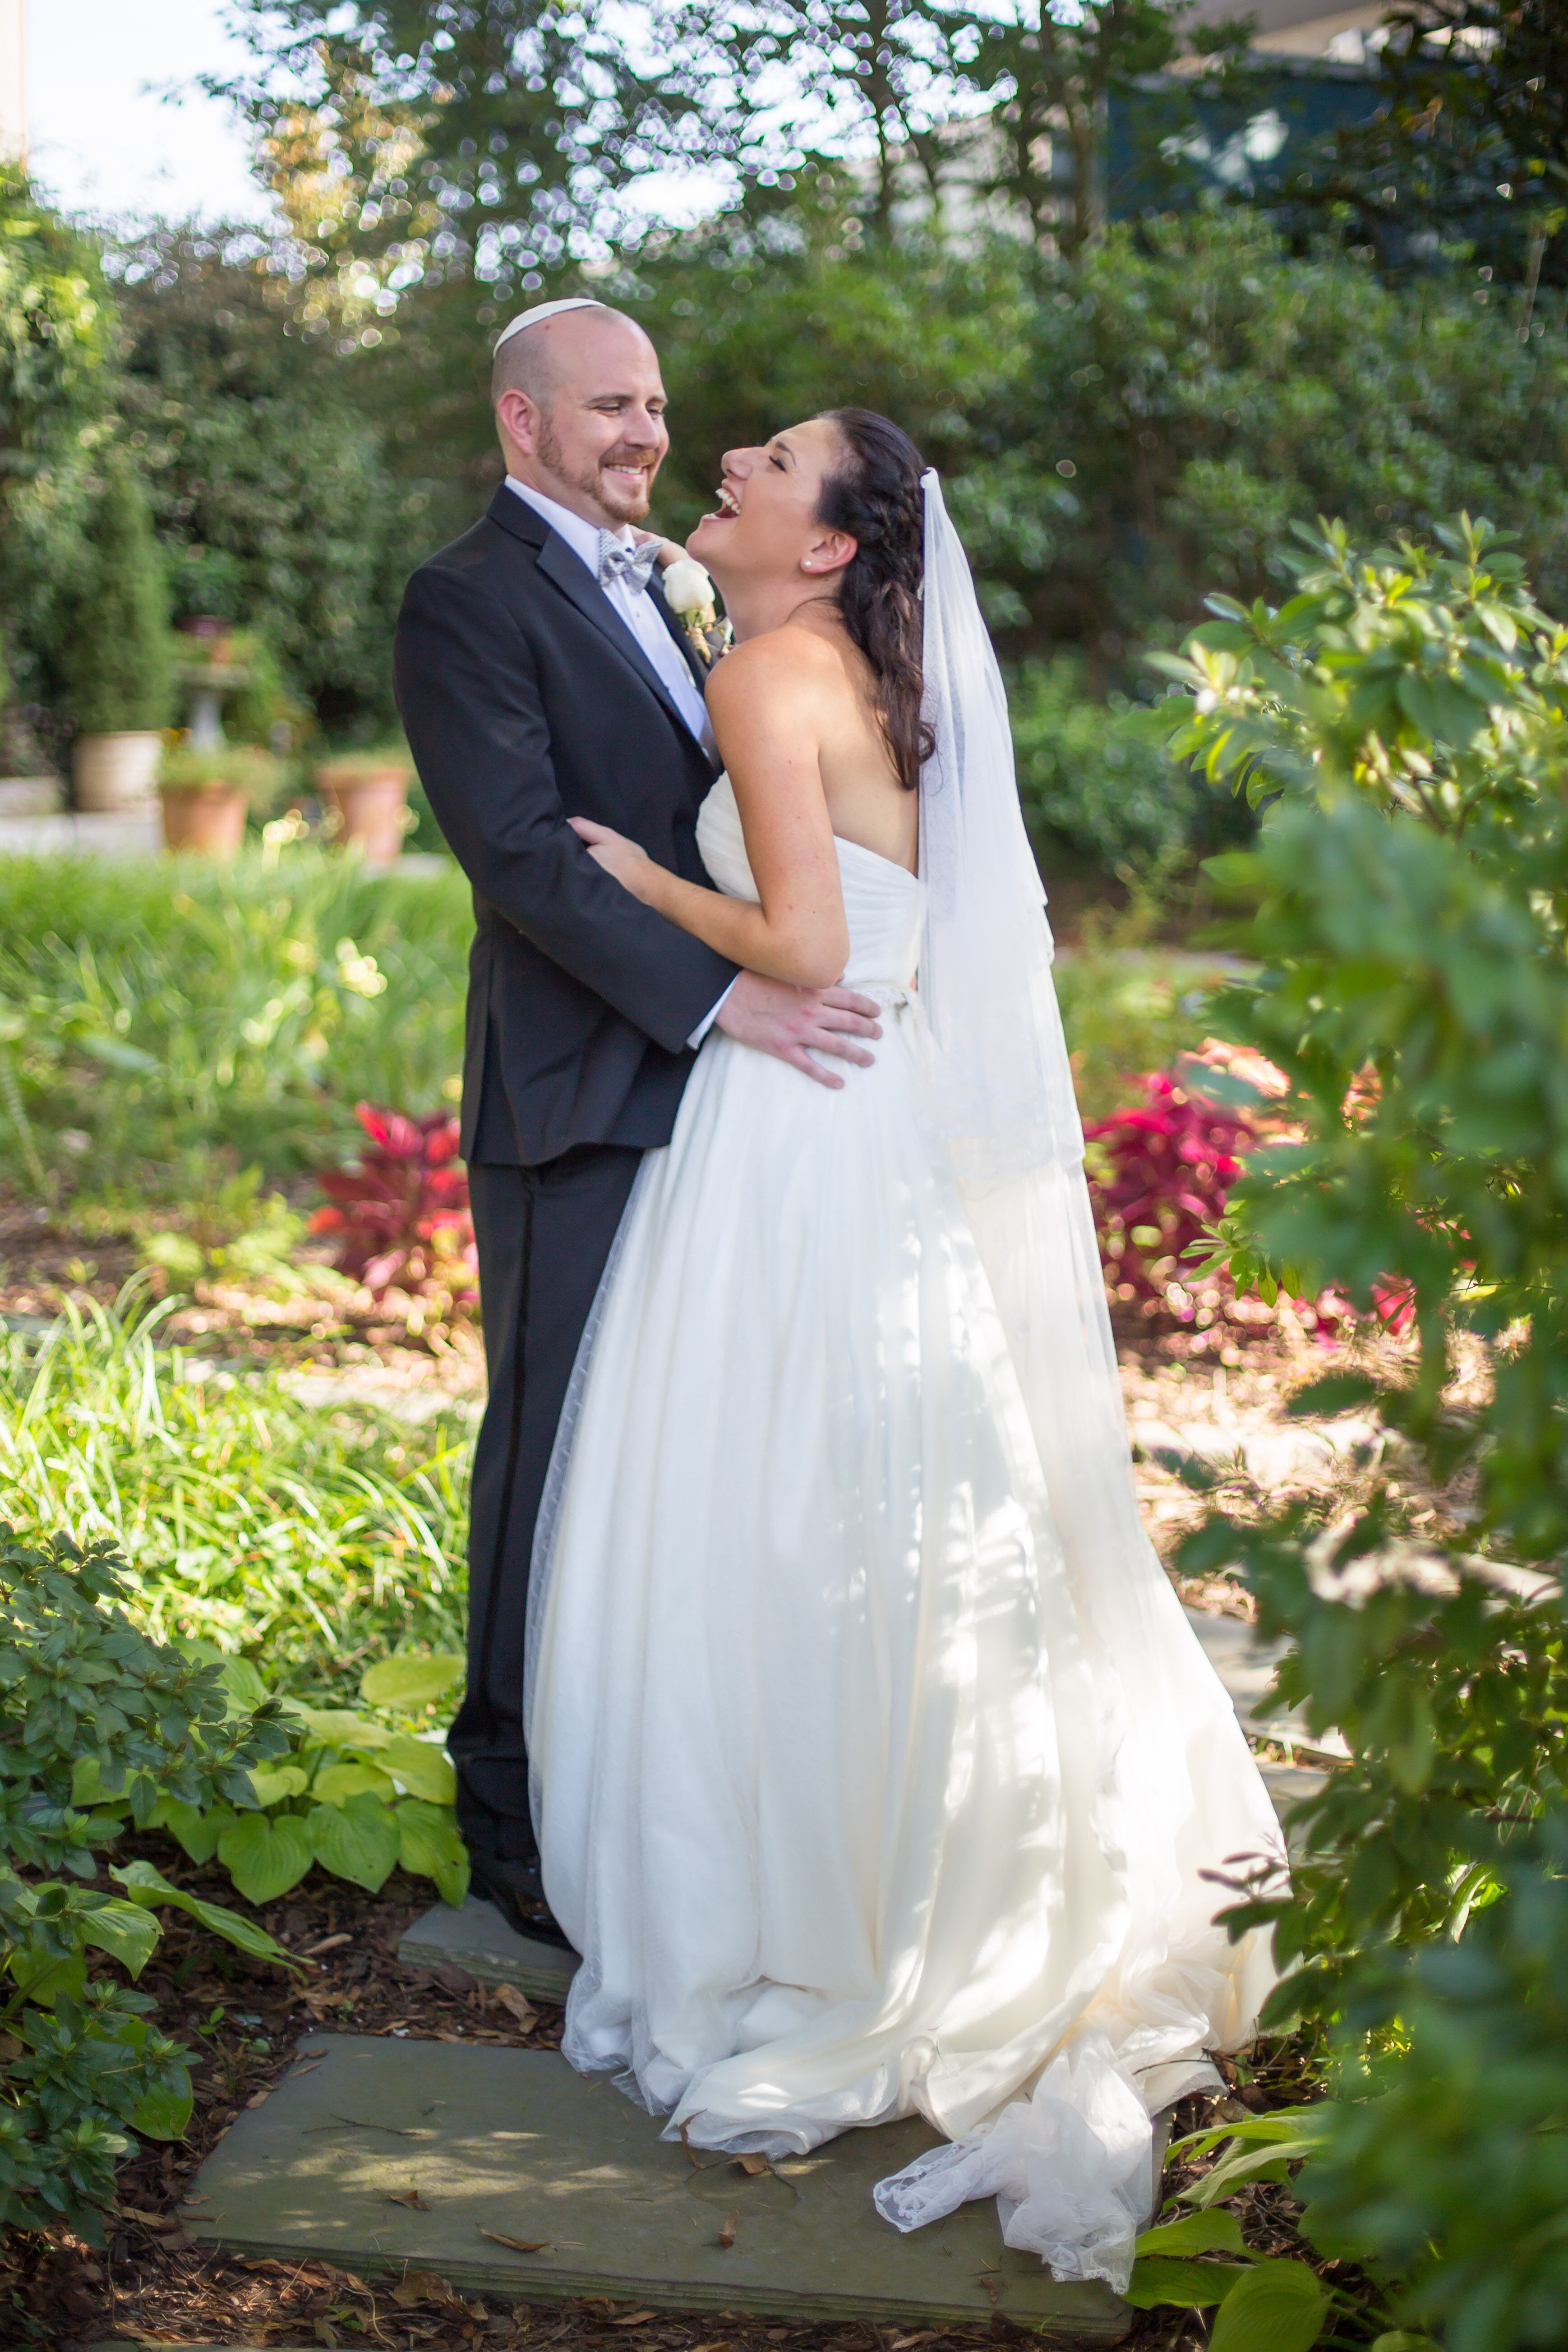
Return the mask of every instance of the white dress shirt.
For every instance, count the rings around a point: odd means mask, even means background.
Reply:
[[[716,756],[715,742],[704,703],[689,666],[647,593],[620,579],[607,585],[598,580],[599,528],[509,473],[505,486],[537,512],[576,554],[620,618],[626,624],[668,689],[683,721],[709,756]],[[687,1043],[692,1050],[700,1045],[731,992],[732,982],[690,1035]],[[635,543],[628,526],[619,535],[627,545]]]

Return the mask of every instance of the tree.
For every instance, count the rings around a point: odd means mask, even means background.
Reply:
[[[21,168],[0,160],[0,639],[7,643],[15,686],[25,700],[35,698],[44,680],[40,649],[83,559],[81,526],[87,500],[89,460],[84,444],[107,417],[110,397],[113,317],[94,244],[37,199]]]
[[[1389,15],[1389,37],[1379,57],[1384,101],[1370,126],[1339,133],[1332,147],[1268,200],[1305,225],[1348,207],[1355,236],[1370,236],[1392,265],[1430,262],[1458,243],[1470,247],[1486,277],[1496,273],[1523,286],[1519,331],[1529,331],[1540,283],[1568,281],[1568,242],[1560,235],[1568,217],[1568,14],[1558,0],[1400,0]]]
[[[400,285],[456,275],[489,288],[502,301],[540,284],[540,273],[604,248],[621,223],[616,203],[632,178],[668,162],[670,141],[691,109],[657,55],[641,63],[600,0],[570,9],[536,0],[241,0],[241,17],[256,65],[249,78],[210,85],[242,107],[256,134],[259,161],[315,269],[335,274],[351,308]]]
[[[172,684],[169,611],[166,583],[141,482],[123,449],[113,446],[104,462],[102,486],[89,533],[89,565],[63,657],[71,717],[83,733],[159,729],[169,721]]]
[[[164,228],[111,252],[107,265],[119,291],[124,347],[121,400],[167,562],[177,617],[209,612],[260,630],[284,666],[289,684],[332,726],[386,722],[391,714],[388,645],[403,577],[432,543],[431,484],[420,468],[400,477],[388,458],[389,425],[378,397],[379,348],[342,340],[288,275],[288,257],[253,232]]]
[[[1142,98],[1148,170],[1154,172],[1163,146],[1176,147],[1182,131],[1195,122],[1192,99],[1215,72],[1232,68],[1246,47],[1248,25],[1193,26],[1194,0],[1051,0],[1041,5],[1022,5],[1000,16],[973,6],[942,8],[942,19],[963,84],[989,100],[999,138],[987,184],[1026,211],[1037,241],[1051,236],[1061,253],[1073,259],[1102,233],[1108,217],[1102,155],[1107,102],[1112,96]],[[1209,72],[1173,82],[1156,105],[1146,89],[1151,78],[1166,73],[1184,55],[1206,60]],[[1057,163],[1058,149],[1065,150],[1066,172]]]

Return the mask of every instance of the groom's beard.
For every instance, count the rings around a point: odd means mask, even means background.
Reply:
[[[645,446],[618,445],[574,471],[547,415],[541,422],[538,443],[539,458],[557,479],[595,501],[619,522],[637,522],[644,519],[649,510],[651,484],[660,456]],[[634,465],[644,468],[637,487],[608,477],[605,469],[618,465]]]

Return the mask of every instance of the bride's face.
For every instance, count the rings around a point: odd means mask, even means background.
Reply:
[[[801,577],[803,586],[817,580],[830,586],[857,550],[851,536],[826,527],[817,518],[825,485],[843,463],[844,450],[837,427],[826,418],[815,418],[779,433],[763,446],[735,448],[724,454],[718,509],[702,519],[686,543],[689,553],[712,572],[728,595],[734,585]]]

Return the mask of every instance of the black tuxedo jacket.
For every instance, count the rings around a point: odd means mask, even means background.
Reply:
[[[693,1057],[684,1043],[733,979],[737,968],[637,900],[594,861],[566,820],[581,814],[613,826],[687,880],[706,883],[694,834],[697,813],[716,772],[640,646],[577,556],[528,504],[502,487],[482,521],[418,568],[405,591],[394,656],[398,704],[420,777],[441,830],[473,886],[477,930],[470,959],[461,1148],[467,1158],[535,1166],[584,1143],[651,1146],[667,1142]]]

